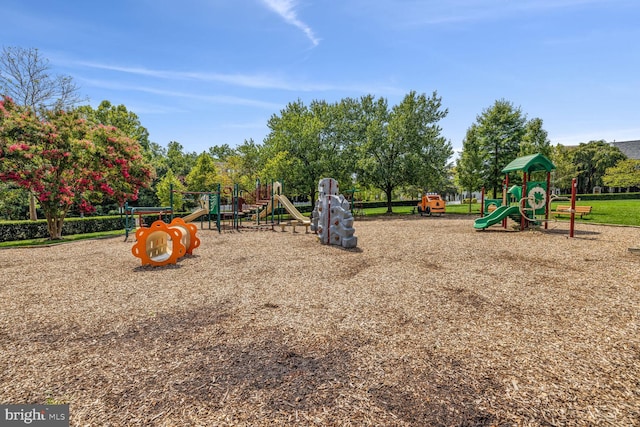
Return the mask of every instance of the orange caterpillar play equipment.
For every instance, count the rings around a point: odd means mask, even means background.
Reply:
[[[197,228],[195,225],[186,223],[182,218],[174,218],[169,225],[160,220],[156,221],[149,227],[139,228],[135,234],[137,241],[132,248],[132,254],[141,259],[142,265],[161,266],[171,264],[175,264],[177,260],[186,254],[192,254],[193,249],[199,247],[200,241],[196,236]]]

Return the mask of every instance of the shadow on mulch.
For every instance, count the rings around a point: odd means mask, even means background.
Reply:
[[[455,426],[486,426],[497,424],[491,414],[478,408],[478,402],[501,393],[501,386],[492,378],[477,378],[459,361],[427,353],[415,368],[401,360],[386,360],[393,374],[386,379],[378,378],[372,367],[364,366],[359,354],[369,354],[367,338],[355,334],[338,336],[322,343],[290,337],[280,330],[269,330],[257,323],[239,323],[232,308],[222,303],[214,306],[203,306],[171,314],[159,314],[136,322],[121,330],[102,333],[83,331],[75,335],[62,330],[32,337],[73,347],[74,360],[84,367],[80,377],[71,363],[69,378],[58,385],[60,395],[81,394],[101,402],[112,416],[111,423],[125,423],[133,417],[143,423],[152,423],[159,413],[170,413],[182,408],[204,409],[208,412],[232,413],[248,404],[261,410],[260,419],[282,419],[283,414],[315,413],[344,404],[390,412],[399,420],[410,425]],[[351,384],[354,374],[366,380],[365,388],[355,392]],[[268,304],[260,309],[279,310],[278,304]],[[363,392],[369,398],[362,404]]]

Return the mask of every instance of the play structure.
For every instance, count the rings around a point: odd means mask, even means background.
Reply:
[[[240,227],[243,217],[246,221],[248,212],[254,211],[254,219],[259,224],[261,220],[273,229],[276,216],[282,209],[288,213],[291,219],[286,222],[277,223],[294,226],[299,225],[312,228],[318,235],[319,240],[325,244],[339,245],[346,248],[356,247],[357,239],[354,235],[353,219],[348,201],[338,193],[338,182],[327,177],[319,182],[319,197],[312,215],[313,221],[301,213],[287,197],[282,194],[282,183],[274,182],[268,189],[271,196],[267,199],[258,198],[259,184],[256,193],[256,200],[260,202],[254,206],[246,205],[236,184],[229,192],[229,201],[227,215],[230,219],[234,228]],[[147,227],[140,216],[137,224],[138,228],[135,234],[136,242],[131,250],[132,254],[141,260],[142,266],[164,266],[177,263],[179,259],[200,246],[200,240],[196,235],[198,227],[190,222],[204,217],[215,218],[219,232],[223,212],[220,187],[215,192],[179,192],[190,197],[197,197],[199,207],[182,218],[173,218],[169,224],[162,219],[168,215],[173,216],[173,196],[171,200],[171,207],[127,208],[126,224],[129,231],[129,223],[133,224],[135,215],[158,214],[160,218]]]
[[[364,204],[361,198],[355,195],[361,191],[355,187],[351,187],[353,188],[347,190],[343,190],[346,198],[349,202],[351,207],[351,212],[354,217],[355,218],[364,216]]]
[[[293,202],[288,197],[283,194],[283,186],[281,181],[274,181],[269,185],[261,187],[259,179],[256,186],[256,205],[249,209],[253,209],[251,217],[255,222],[254,226],[268,225],[273,229],[275,225],[279,225],[283,230],[287,224],[293,227],[300,226],[309,227],[311,222],[309,217],[304,216],[295,206]],[[290,219],[284,222],[281,217],[282,210],[286,211],[289,215]]]
[[[427,193],[422,196],[421,201],[417,205],[417,209],[418,213],[422,216],[426,215],[430,216],[433,214],[437,214],[442,215],[445,211],[445,202],[439,194],[435,193]]]
[[[550,173],[555,167],[551,161],[540,153],[516,158],[501,171],[506,175],[503,184],[503,198],[500,206],[497,199],[484,199],[484,188],[482,192],[481,209],[481,218],[475,219],[474,228],[483,230],[493,225],[501,224],[505,229],[508,217],[518,224],[521,231],[534,226],[544,225],[547,230],[550,214],[550,207],[553,199],[550,194]],[[570,237],[574,237],[574,227],[576,210],[575,201],[575,196],[577,184],[573,178],[572,187],[571,207],[568,212],[570,216]],[[513,172],[522,172],[522,186],[513,185],[509,188],[509,174]],[[546,180],[541,182],[531,181],[532,172],[546,171]],[[485,217],[485,210],[490,213]]]
[[[125,242],[133,228],[137,228],[135,234],[136,242],[131,250],[133,255],[141,260],[142,265],[162,266],[176,263],[178,259],[187,254],[192,254],[192,251],[200,245],[200,241],[196,235],[198,227],[190,222],[208,215],[210,229],[212,218],[215,218],[218,231],[220,230],[219,207],[219,191],[209,192],[179,192],[190,197],[197,198],[198,206],[194,211],[181,218],[174,218],[174,194],[179,193],[171,187],[170,199],[171,207],[130,207],[125,204]],[[142,215],[158,214],[158,219],[149,226],[147,227]]]
[[[161,220],[157,220],[148,227],[139,227],[135,234],[137,240],[131,251],[134,256],[141,259],[142,265],[162,266],[176,263],[178,259],[187,254],[192,254],[192,251],[200,245],[200,241],[196,236],[197,228],[195,225],[186,223],[183,218],[174,218],[169,225]]]
[[[145,221],[144,216],[154,215],[158,215],[158,220],[169,219],[173,214],[173,207],[132,207],[125,203],[124,210],[125,217],[124,221],[125,225],[125,242],[126,242],[131,232],[137,228],[145,225]]]
[[[206,221],[210,230],[214,224],[219,233],[221,230],[221,208],[220,210],[221,197],[220,184],[217,185],[215,190],[211,191],[201,191],[197,192],[187,191],[176,191],[171,183],[170,190],[170,204],[173,212],[174,204],[174,198],[177,193],[186,198],[186,201],[196,201],[198,205],[196,209],[189,214],[183,217],[183,220],[188,223],[200,218],[201,222],[201,227],[203,229]],[[172,213],[171,219],[174,218]]]
[[[355,231],[353,227],[354,219],[351,213],[349,203],[344,196],[339,194],[339,189],[337,181],[331,178],[320,179],[318,188],[319,196],[312,213],[311,226],[312,231],[316,232],[321,243],[341,246],[345,248],[354,248],[357,244],[357,237],[353,235]]]
[[[482,196],[481,207],[481,217],[474,222],[474,229],[485,229],[490,226],[500,223],[506,228],[506,219],[510,218],[520,225],[520,230],[544,222],[546,228],[547,223],[541,219],[548,219],[549,213],[549,205],[550,173],[555,167],[551,161],[541,154],[536,154],[518,158],[507,165],[502,171],[505,175],[503,186],[503,203],[488,215],[484,217],[484,191]],[[509,174],[513,172],[522,172],[522,186],[515,186],[509,187]],[[537,171],[546,171],[546,182],[538,182],[530,181],[531,173]],[[511,205],[513,200],[516,205]]]

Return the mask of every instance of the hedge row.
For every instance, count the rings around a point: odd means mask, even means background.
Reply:
[[[640,193],[635,192],[631,193],[612,193],[590,194],[577,194],[576,197],[582,201],[591,200],[619,200],[640,199]],[[571,197],[570,193],[569,195],[565,195],[565,197]]]
[[[83,234],[87,233],[100,232],[124,229],[123,219],[118,216],[110,217],[69,218],[64,221],[63,228],[63,235]],[[37,221],[20,221],[0,223],[0,242],[45,238],[49,237],[46,220],[39,220]]]

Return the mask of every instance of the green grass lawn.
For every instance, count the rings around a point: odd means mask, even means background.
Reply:
[[[581,218],[576,216],[576,221],[587,223],[607,224],[640,226],[640,200],[632,200],[577,201],[575,205],[592,206],[592,213]],[[469,214],[473,216],[479,215],[480,211],[480,203],[475,203],[471,205],[471,212],[468,204],[462,205],[458,205],[446,204],[446,214]],[[385,215],[387,211],[387,207],[377,208],[365,209],[365,215],[370,216]],[[393,215],[411,214],[413,208],[409,206],[402,206],[400,207],[393,207]],[[571,203],[568,201],[552,202],[552,211],[558,205],[566,205]],[[564,215],[557,219],[563,221],[568,221],[570,216]]]
[[[592,206],[592,210],[591,214],[585,216],[581,219],[577,216],[577,221],[588,223],[610,224],[640,226],[640,200],[617,200],[613,201],[590,200],[586,201],[577,201],[576,206]],[[567,201],[552,203],[552,209],[561,204],[566,205],[571,203]],[[569,221],[568,215],[564,215],[560,219]]]
[[[124,230],[117,230],[111,231],[80,234],[65,236],[60,240],[51,241],[47,238],[31,239],[18,241],[0,242],[0,248],[7,247],[17,247],[40,246],[65,243],[79,240],[110,237],[124,236],[125,232]]]

